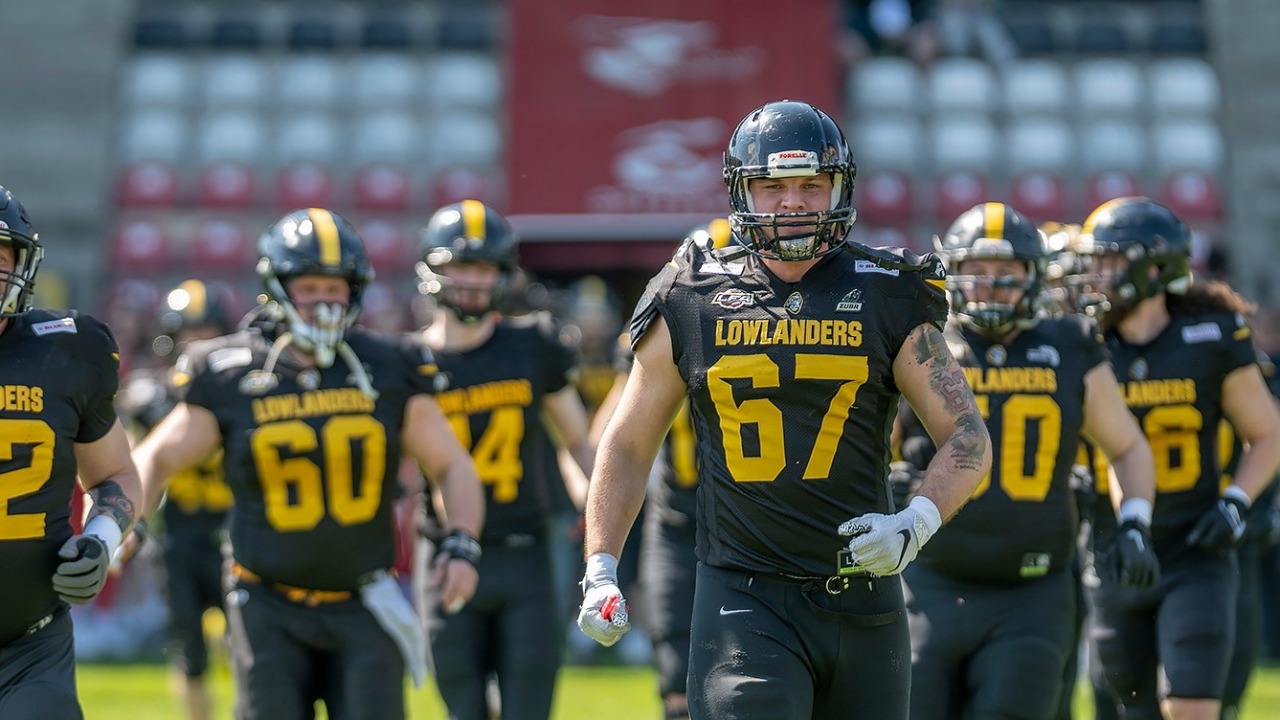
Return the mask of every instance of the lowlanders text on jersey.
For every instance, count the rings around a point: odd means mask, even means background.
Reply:
[[[715,346],[755,345],[808,345],[842,347],[859,347],[862,342],[862,323],[857,321],[804,319],[717,320],[715,326]]]

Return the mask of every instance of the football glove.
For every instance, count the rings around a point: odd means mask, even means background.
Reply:
[[[894,575],[902,572],[942,524],[940,514],[933,502],[922,496],[914,497],[905,509],[893,515],[870,513],[851,519],[840,525],[837,531],[841,536],[851,537],[848,546],[857,565],[868,572],[880,576]]]
[[[584,634],[606,647],[614,645],[630,628],[628,606],[617,584],[617,559],[605,553],[596,553],[587,558],[586,571],[582,583],[584,595],[578,618],[578,625]]]
[[[1113,575],[1122,587],[1134,589],[1145,589],[1153,586],[1159,581],[1160,569],[1148,526],[1139,519],[1125,519],[1120,525],[1112,547]]]
[[[102,589],[106,582],[111,561],[111,554],[106,541],[94,535],[74,535],[65,542],[58,552],[58,556],[63,562],[59,563],[52,578],[53,589],[66,603],[83,604],[93,599]]]
[[[1240,497],[1244,492],[1231,493],[1228,491],[1216,504],[1199,519],[1187,537],[1188,544],[1192,547],[1225,549],[1233,547],[1239,543],[1244,534],[1246,526],[1246,517],[1249,510],[1249,503]]]

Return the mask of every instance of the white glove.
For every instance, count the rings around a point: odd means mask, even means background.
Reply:
[[[87,523],[83,534],[71,536],[59,550],[58,557],[63,560],[57,567],[52,578],[53,589],[65,602],[77,604],[87,603],[95,597],[105,585],[113,556],[120,544],[122,533],[115,520],[105,515],[96,515]]]
[[[584,595],[578,618],[578,624],[582,632],[604,646],[612,646],[630,629],[628,606],[617,584],[617,559],[605,553],[595,553],[586,560],[586,571],[582,583]]]
[[[362,603],[399,647],[415,687],[420,689],[425,682],[429,664],[427,639],[413,608],[396,581],[386,570],[380,570],[373,574],[372,579],[360,586],[360,595]]]
[[[854,557],[854,562],[869,573],[880,576],[894,575],[902,572],[941,525],[940,514],[933,502],[922,496],[915,496],[904,510],[892,515],[869,513],[847,521],[838,527],[840,536],[851,537],[848,546]]]

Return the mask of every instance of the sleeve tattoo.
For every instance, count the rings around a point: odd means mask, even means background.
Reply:
[[[936,328],[928,327],[916,342],[916,361],[929,369],[929,382],[931,391],[943,398],[945,406],[953,416],[955,430],[945,444],[952,449],[951,456],[958,469],[973,470],[980,468],[986,447],[987,438],[983,422],[977,409],[977,403],[960,367],[955,361],[942,335]]]
[[[127,532],[134,520],[135,514],[134,505],[124,493],[118,483],[112,480],[105,480],[87,492],[93,500],[93,506],[89,514],[89,520],[98,515],[108,515],[113,519],[123,532]]]

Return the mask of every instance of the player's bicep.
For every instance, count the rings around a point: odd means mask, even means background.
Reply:
[[[201,462],[217,449],[222,439],[217,420],[213,413],[206,408],[181,401],[146,436],[134,451],[133,458],[144,478],[153,473],[167,476]]]
[[[570,385],[545,396],[543,400],[543,408],[546,417],[552,426],[551,430],[563,446],[571,448],[579,447],[587,443],[589,423],[586,410],[576,388]]]
[[[687,394],[686,386],[672,355],[672,339],[664,319],[659,315],[647,330],[636,348],[635,361],[623,387],[618,402],[601,441],[602,446],[608,444],[641,459],[654,457]]]
[[[1085,374],[1085,398],[1082,430],[1085,438],[1098,447],[1109,458],[1119,457],[1136,445],[1145,441],[1145,437],[1135,418],[1125,402],[1112,368],[1109,363],[1103,361]]]
[[[414,459],[432,482],[437,481],[445,475],[449,467],[458,462],[470,462],[470,455],[458,440],[449,422],[433,395],[419,394],[411,397],[406,405],[401,439],[405,454]]]
[[[131,457],[129,440],[121,423],[117,422],[103,436],[92,442],[74,444],[74,453],[77,465],[77,473],[85,489],[91,489],[104,480],[124,474],[136,475],[136,470]]]

